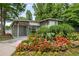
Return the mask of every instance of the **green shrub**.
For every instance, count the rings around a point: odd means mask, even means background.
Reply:
[[[53,25],[49,27],[45,26],[40,27],[38,31],[36,32],[38,33],[40,37],[50,39],[53,37],[58,36],[65,36],[66,38],[67,34],[67,33],[71,33],[75,31],[73,27],[71,25],[65,24],[60,24],[58,25]]]
[[[79,40],[79,34],[77,33],[68,33],[67,36],[68,39],[73,40]]]
[[[39,28],[37,32],[38,33],[40,37],[50,39],[55,36],[55,33],[54,32],[50,32],[49,29],[49,27],[47,26],[43,26]]]
[[[67,24],[62,24],[58,25],[53,25],[49,27],[49,32],[53,32],[57,34],[63,33],[62,34],[64,37],[65,35],[66,37],[67,33],[71,33],[75,31],[73,27]]]
[[[71,25],[67,24],[60,24],[59,26],[61,31],[65,34],[74,32],[75,30]]]
[[[55,36],[55,33],[47,33],[46,35],[48,39],[50,39]]]
[[[24,44],[29,44],[29,45],[34,41],[29,39],[27,40],[25,40],[20,43]]]
[[[40,34],[44,33],[42,34],[44,34],[48,32],[48,27],[46,26],[42,26],[38,29],[37,33]]]
[[[49,27],[49,32],[51,32],[58,33],[60,30],[59,25],[53,25]]]
[[[62,32],[60,32],[54,36],[57,36],[55,37],[60,36],[58,37],[63,36],[64,36],[64,33]]]

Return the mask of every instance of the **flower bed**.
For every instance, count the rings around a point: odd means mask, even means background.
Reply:
[[[64,57],[66,55],[68,56],[68,55],[79,55],[78,53],[78,50],[79,48],[78,47],[75,48],[72,46],[73,44],[71,40],[68,39],[66,37],[62,37],[62,36],[56,36],[56,37],[52,38],[52,41],[46,39],[45,38],[43,39],[43,38],[40,38],[36,36],[29,36],[29,39],[28,40],[24,40],[24,41],[23,40],[21,44],[19,44],[19,46],[17,46],[15,53],[13,55],[19,55],[22,56],[22,55],[26,55],[26,56],[60,56],[63,55]],[[77,49],[77,50],[76,50]],[[75,52],[76,51],[76,52]]]
[[[24,51],[16,52],[12,55],[15,56],[15,55],[18,56],[79,56],[79,48],[71,48],[63,52],[62,51],[56,52],[57,51],[51,52],[52,51],[48,52],[43,52],[43,53],[39,51],[35,52],[37,51]]]
[[[70,42],[67,38],[63,37],[56,37],[51,40],[55,40],[51,42],[46,39],[38,38],[34,37],[33,36],[31,40],[31,38],[27,40],[24,41],[20,44],[19,45],[16,49],[16,53],[18,54],[21,52],[22,52],[24,53],[22,54],[26,54],[24,52],[28,52],[31,53],[29,52],[34,52],[35,53],[36,52],[35,56],[37,53],[37,55],[41,55],[39,54],[44,55],[45,54],[46,56],[46,53],[51,52],[52,55],[52,52],[58,52],[62,51],[60,52],[67,51],[69,47],[68,47],[70,43]],[[17,52],[18,52],[19,53],[17,53]],[[38,54],[38,52],[39,52],[39,53]],[[49,54],[50,56],[50,53]],[[29,55],[30,54],[28,54],[28,55]]]
[[[73,54],[77,55],[74,53],[72,53],[74,49],[74,52],[77,47],[78,49],[78,46],[79,44],[75,45],[77,44],[73,43],[73,41],[78,41],[79,39],[79,35],[78,37],[79,34],[74,32],[74,30],[71,26],[66,24],[61,24],[63,25],[58,25],[50,27],[46,27],[46,26],[41,28],[35,33],[31,35],[28,36],[28,40],[21,41],[23,42],[20,44],[19,45],[16,49],[15,53],[13,54],[16,55],[31,55],[29,56],[34,55],[34,56],[37,55],[41,56],[44,55],[48,55],[46,56],[53,55],[75,55]],[[78,51],[79,50],[76,51],[77,53]],[[66,27],[68,28],[63,28]],[[69,31],[68,29],[69,27]],[[76,48],[74,48],[75,46]]]

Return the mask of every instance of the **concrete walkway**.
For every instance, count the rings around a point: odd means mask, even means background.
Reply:
[[[5,41],[1,41],[0,44],[0,56],[9,56],[16,50],[16,46],[22,41],[27,39],[27,37],[23,36],[25,37],[21,37],[10,40]]]

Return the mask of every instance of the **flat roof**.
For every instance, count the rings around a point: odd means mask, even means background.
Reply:
[[[35,22],[40,23],[46,21],[63,21],[55,18],[46,18],[48,19],[44,19],[39,21],[34,20],[36,21],[32,20],[19,20],[21,19],[17,20],[19,19],[14,20],[12,24],[11,23],[11,27],[15,22]]]
[[[48,18],[46,19],[41,20],[38,22],[50,21],[48,20],[53,21],[63,21],[55,18]]]
[[[29,22],[37,22],[39,21],[29,20],[13,20],[13,22],[18,22],[16,21],[22,22],[20,21]]]

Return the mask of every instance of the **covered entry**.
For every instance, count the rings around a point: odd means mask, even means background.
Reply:
[[[29,30],[28,25],[28,21],[17,21],[13,22],[14,24],[12,26],[12,35],[15,37],[23,36],[27,36],[28,34],[28,28]]]
[[[27,28],[28,30],[27,26],[19,26],[19,36],[27,36]]]
[[[14,37],[25,36],[26,36],[32,32],[38,31],[37,30],[38,26],[39,28],[39,23],[38,23],[34,21],[14,21],[12,25],[12,34]]]

